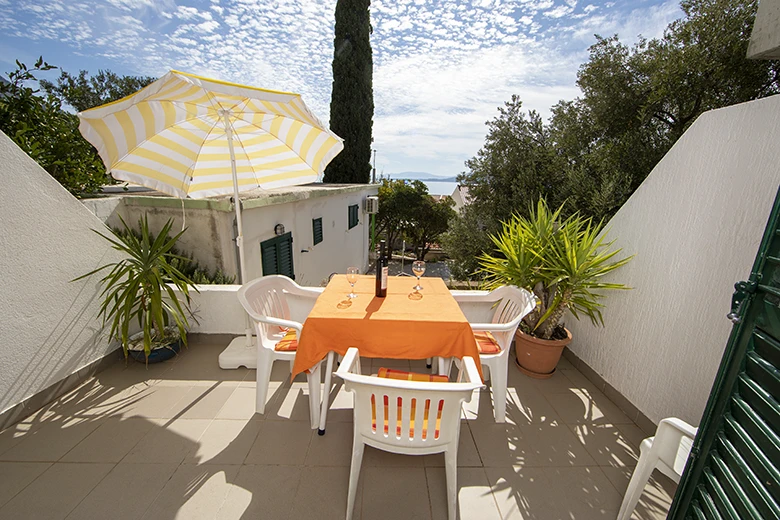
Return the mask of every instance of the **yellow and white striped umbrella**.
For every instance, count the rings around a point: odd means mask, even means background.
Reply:
[[[132,96],[80,113],[80,133],[96,147],[110,174],[117,179],[146,186],[180,198],[200,198],[259,188],[265,189],[296,185],[316,181],[327,165],[343,148],[343,140],[325,127],[296,94],[262,89],[219,81],[177,71],[171,71]],[[235,174],[230,160],[235,157]]]

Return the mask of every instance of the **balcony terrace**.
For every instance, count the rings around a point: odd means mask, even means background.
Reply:
[[[290,382],[287,364],[276,362],[265,415],[254,414],[255,373],[252,369],[220,370],[216,359],[229,340],[227,336],[194,334],[189,347],[173,360],[151,366],[119,360],[78,387],[0,434],[0,518],[192,519],[291,518],[344,519],[352,440],[351,397],[336,384],[326,435],[320,437],[309,426],[307,387],[304,376]],[[458,463],[458,490],[460,519],[614,519],[646,434],[565,358],[551,380],[533,380],[509,366],[508,423],[494,423],[489,391],[483,389],[465,408]],[[355,511],[356,518],[447,518],[443,455],[419,457],[394,455],[367,448]],[[661,475],[649,484],[633,518],[646,519],[665,518],[675,486]],[[365,369],[387,366],[424,371],[424,363],[393,360],[363,360]]]

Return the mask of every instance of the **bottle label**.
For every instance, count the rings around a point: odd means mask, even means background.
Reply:
[[[389,268],[387,267],[382,267],[381,283],[381,287],[383,290],[387,288],[388,276]]]

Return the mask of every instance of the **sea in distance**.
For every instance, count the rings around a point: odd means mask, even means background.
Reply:
[[[423,182],[428,188],[429,194],[434,195],[451,195],[457,186],[457,182],[424,181]]]

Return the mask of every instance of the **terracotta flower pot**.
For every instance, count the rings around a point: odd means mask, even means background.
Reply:
[[[567,338],[559,340],[544,340],[526,334],[518,330],[515,337],[516,363],[519,370],[528,376],[539,379],[545,379],[552,376],[564,349],[572,340],[572,334],[566,328]]]

